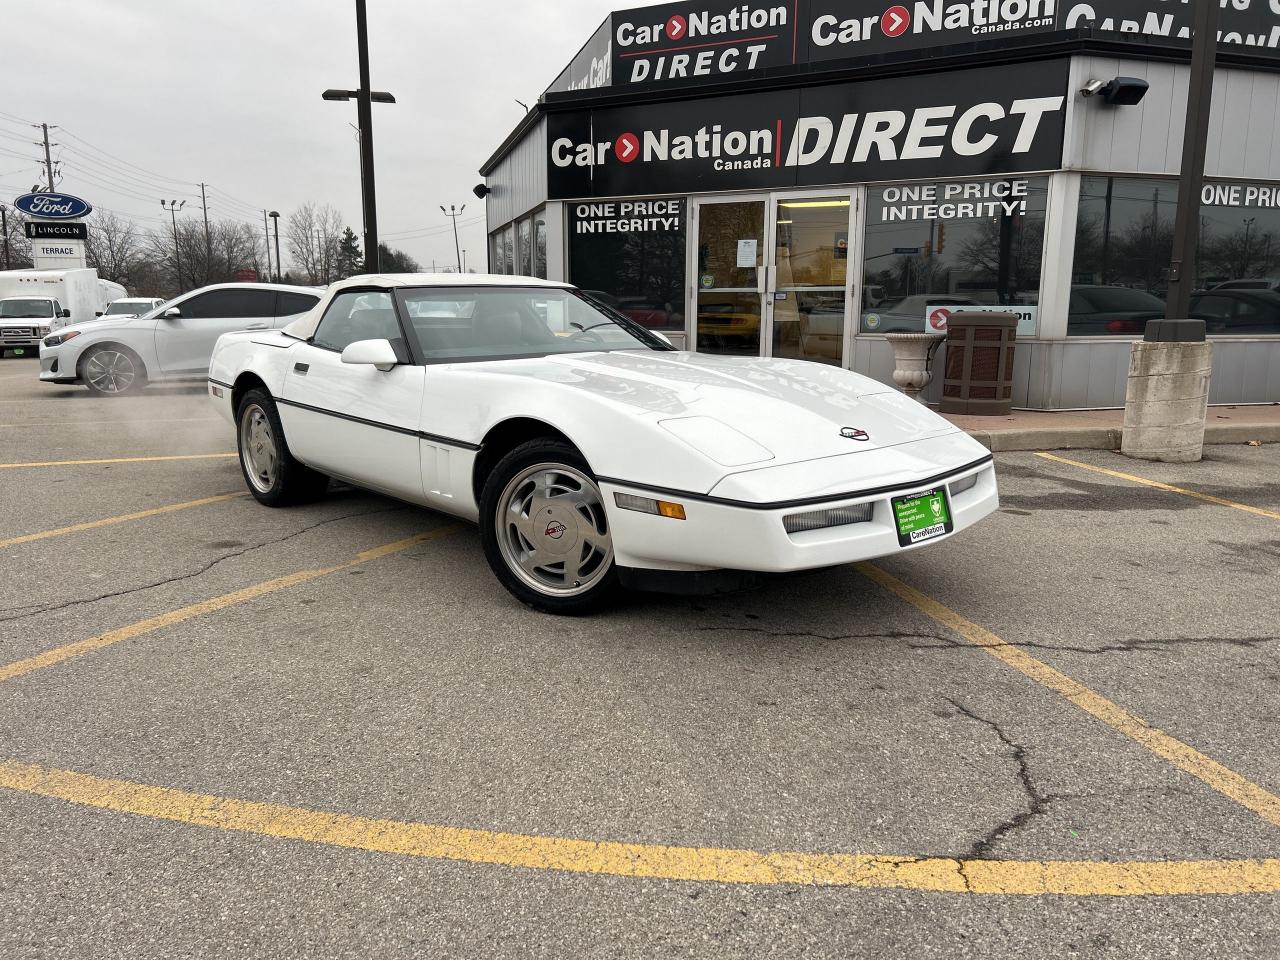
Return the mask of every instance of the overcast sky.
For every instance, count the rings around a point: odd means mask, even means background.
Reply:
[[[158,200],[193,195],[198,214],[198,180],[214,185],[209,213],[255,221],[253,210],[276,209],[284,215],[307,199],[334,204],[359,234],[361,213],[355,104],[323,102],[319,93],[328,87],[358,87],[354,0],[18,0],[0,0],[4,39],[0,86],[0,199],[9,200],[38,180],[36,132],[12,118],[61,125],[53,134],[64,177],[58,187],[153,228],[169,222]],[[612,8],[632,5],[601,0],[368,0],[373,89],[394,92],[398,105],[373,105],[380,233],[384,241],[407,251],[427,267],[454,261],[453,238],[439,205],[467,204],[459,228],[469,265],[484,267],[483,203],[472,195],[479,167],[523,116],[515,100],[535,101]]]

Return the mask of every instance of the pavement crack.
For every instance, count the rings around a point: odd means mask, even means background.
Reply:
[[[41,607],[30,605],[0,609],[0,614],[11,614],[0,617],[0,623],[12,622],[32,617],[133,594],[197,578],[225,562],[243,557],[255,551],[287,542],[319,528],[345,520],[403,511],[408,507],[394,507],[346,514],[313,523],[289,534],[246,547],[220,556],[193,571],[122,590],[115,591]]]
[[[942,643],[950,643],[952,639],[940,634],[899,631],[885,631],[844,634],[827,634],[808,631],[786,630],[777,630],[761,627],[709,626],[700,626],[695,628],[699,632],[722,632],[755,634],[777,639],[795,638],[834,642],[866,639],[913,640],[933,640]],[[924,645],[909,645],[915,648],[928,649],[934,648]],[[956,646],[969,646],[966,644],[957,642]]]
[[[1048,812],[1053,804],[1066,798],[1062,796],[1042,793],[1036,785],[1031,775],[1025,746],[1010,738],[996,721],[983,717],[954,699],[947,698],[949,703],[961,714],[973,721],[989,728],[1009,751],[1009,757],[1016,763],[1017,779],[1026,800],[1026,808],[996,825],[972,843],[967,851],[959,856],[961,875],[968,886],[968,879],[964,871],[964,861],[988,859],[993,848],[1001,841],[1022,828],[1033,819]]]

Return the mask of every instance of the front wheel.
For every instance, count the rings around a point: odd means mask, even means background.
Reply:
[[[139,357],[129,349],[115,346],[103,346],[94,348],[87,353],[81,363],[81,379],[90,391],[101,396],[120,396],[134,391],[142,387],[146,381],[145,369]]]
[[[507,454],[488,477],[481,498],[481,531],[486,557],[498,580],[521,602],[548,613],[576,615],[595,610],[616,593],[618,585],[613,546],[601,492],[583,457],[571,445],[542,438],[524,444]]]
[[[275,402],[264,390],[255,389],[247,392],[240,402],[237,413],[237,443],[240,463],[246,483],[254,497],[262,504],[273,507],[282,507],[318,499],[327,489],[328,478],[297,461],[288,450]]]

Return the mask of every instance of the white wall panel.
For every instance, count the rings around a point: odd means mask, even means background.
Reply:
[[[486,180],[492,191],[485,200],[488,231],[492,231],[543,204],[548,197],[546,123],[545,116],[498,165]]]

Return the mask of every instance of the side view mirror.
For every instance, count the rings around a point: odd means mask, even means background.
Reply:
[[[394,348],[387,339],[371,339],[351,343],[341,353],[341,362],[348,364],[372,365],[380,371],[387,372],[399,364]]]
[[[95,317],[102,317],[105,313],[102,311],[95,311]]]
[[[64,308],[60,314],[61,318],[65,319],[69,319],[71,317],[71,313],[70,309]]]
[[[656,337],[670,346],[674,346],[674,345],[667,335],[660,331],[654,330],[650,332]]]
[[[178,307],[172,307],[164,312],[163,317],[166,319],[180,318],[182,314]]]

